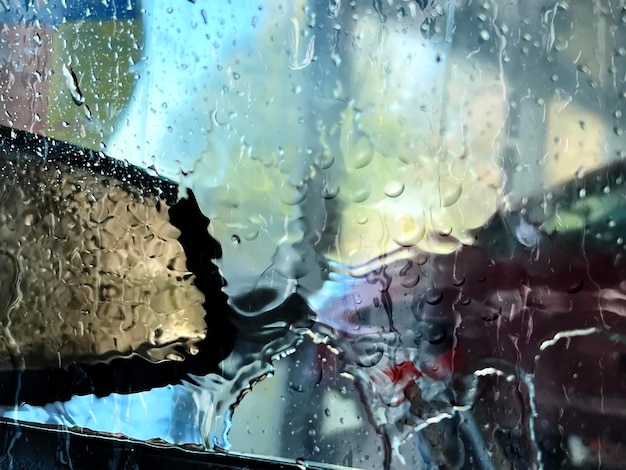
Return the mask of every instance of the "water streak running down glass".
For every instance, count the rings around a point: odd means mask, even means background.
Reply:
[[[624,119],[626,59],[626,9],[622,1],[462,0],[305,1],[220,2],[201,0],[176,4],[78,1],[72,7],[43,2],[24,7],[8,2],[1,16],[1,125],[64,141],[140,167],[177,188],[179,198],[194,197],[221,252],[214,256],[236,333],[233,346],[210,374],[186,374],[181,382],[135,393],[81,394],[41,406],[28,403],[5,409],[7,419],[82,427],[144,440],[160,438],[172,444],[202,444],[210,453],[227,451],[358,468],[619,468],[624,458],[622,391],[626,380],[626,295],[624,249]],[[202,339],[201,326],[179,308],[170,318],[184,320],[160,328],[178,341]],[[201,301],[187,274],[179,274],[193,306]],[[210,296],[205,302],[207,335],[216,324]],[[0,227],[0,235],[10,249],[20,241]],[[159,362],[182,358],[159,352],[144,355]],[[5,309],[10,313],[27,309],[11,296]],[[184,248],[189,270],[195,254]],[[165,208],[165,195],[149,199]],[[17,357],[9,337],[7,356]],[[6,185],[28,185],[18,177]]]

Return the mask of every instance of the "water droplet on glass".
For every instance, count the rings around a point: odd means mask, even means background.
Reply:
[[[446,328],[442,325],[436,324],[432,324],[427,327],[426,332],[426,338],[428,342],[434,345],[441,344],[445,341],[447,337],[447,333]],[[428,362],[428,359],[425,361]]]
[[[355,359],[355,363],[361,367],[366,367],[364,368],[372,367],[379,363],[383,357],[383,352],[380,347],[376,347],[374,344],[374,348],[370,347],[369,350],[370,351],[359,353],[357,358]]]
[[[420,280],[420,275],[418,274],[414,274],[410,276],[408,275],[402,278],[401,285],[406,288],[412,288],[416,286],[419,282]]]
[[[365,167],[371,163],[374,157],[374,153],[370,150],[364,150],[357,153],[352,161],[352,165],[354,169],[360,169]]]
[[[290,185],[286,185],[281,192],[281,201],[288,205],[294,206],[300,204],[304,200],[306,196],[306,192],[305,187],[300,189]]]
[[[89,106],[85,105],[83,107],[85,116],[89,122],[93,122],[93,116]]]
[[[426,294],[426,296],[425,301],[430,305],[436,305],[442,302],[444,295],[443,297],[443,292],[437,291],[432,291]]]
[[[77,106],[84,105],[85,99],[79,87],[78,79],[72,69],[67,65],[63,63],[62,69],[62,73],[66,81],[66,85],[69,91],[74,102]]]
[[[501,307],[497,310],[492,308],[482,312],[481,317],[484,321],[489,322],[496,320],[501,314],[502,309]]]
[[[333,199],[337,197],[341,188],[337,185],[331,186],[325,185],[322,189],[320,193],[321,197],[325,199]]]
[[[25,213],[23,217],[23,222],[25,226],[31,226],[35,224],[38,218],[36,213],[32,212],[28,213]]]
[[[400,181],[394,180],[391,181],[385,186],[384,191],[385,195],[391,198],[395,198],[399,196],[403,193],[404,189],[404,184]]]
[[[486,30],[481,30],[480,33],[480,40],[484,42],[488,41],[490,38],[490,33]]]
[[[324,152],[321,157],[320,162],[320,167],[324,170],[328,169],[333,165],[334,161],[334,156],[329,152]]]
[[[359,188],[350,191],[350,200],[355,203],[361,203],[367,200],[370,195],[370,188],[364,185]]]
[[[451,178],[442,178],[439,185],[440,203],[442,207],[448,207],[452,205],[458,201],[461,196],[462,192],[462,187],[461,183]]]
[[[355,217],[355,222],[360,225],[364,225],[368,223],[369,219],[370,218],[366,215],[368,214],[357,214],[356,219]]]
[[[402,247],[408,247],[413,246],[420,242],[423,238],[425,233],[425,227],[421,220],[408,214],[401,214],[391,218],[388,223],[388,227],[391,239],[398,245]]]
[[[582,288],[583,290],[584,283],[582,279],[577,282],[574,283],[567,288],[567,292],[571,294],[575,294],[581,292]]]
[[[452,227],[447,227],[449,228],[439,228],[438,231],[439,236],[443,237],[447,237],[451,235],[453,231]]]
[[[252,241],[258,238],[259,232],[254,226],[249,226],[245,231],[243,236],[245,240],[250,241]]]

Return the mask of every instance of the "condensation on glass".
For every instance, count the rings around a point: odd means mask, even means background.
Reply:
[[[130,2],[77,2],[72,7],[45,1],[25,7],[5,2],[0,35],[0,124],[75,144],[139,166],[178,185],[181,198],[191,189],[223,253],[217,263],[238,333],[234,349],[219,366],[220,373],[190,377],[188,383],[141,393],[141,400],[160,404],[157,416],[98,423],[88,413],[111,414],[111,406],[94,397],[73,397],[55,419],[145,439],[161,437],[174,444],[201,443],[210,451],[232,451],[359,468],[619,468],[626,452],[622,434],[626,362],[623,210],[626,10],[622,0],[567,1],[433,0],[198,2],[172,5]],[[60,315],[72,318],[75,300],[89,306],[85,315],[110,322],[111,292],[102,286],[104,276],[117,276],[111,290],[133,283],[150,313],[136,316],[132,327],[153,344],[156,329],[169,340],[200,339],[205,327],[198,312],[203,298],[185,272],[185,258],[160,206],[118,189],[97,190],[93,200],[49,175],[68,173],[69,167],[3,163],[0,223],[17,223],[26,238],[0,228],[4,264],[1,302],[7,313],[5,357],[32,346],[44,363],[59,354],[71,360],[104,344],[95,336],[72,344],[60,329],[54,341],[15,333],[32,305],[39,305],[33,325]],[[65,196],[53,207],[67,215],[73,203],[86,232],[104,222],[80,214],[118,210],[120,220],[148,209],[155,219],[141,218],[140,232],[168,232],[152,249],[168,253],[149,280],[132,278],[136,262],[107,251],[109,273],[76,273],[76,287],[37,264],[43,251],[53,253],[53,263],[89,263],[71,237],[45,240],[19,265],[19,246],[45,230],[47,207],[37,193],[42,186]],[[96,239],[139,251],[136,238],[114,217],[110,231]],[[162,422],[181,421],[180,399],[194,405],[182,432],[173,435]],[[10,415],[40,421],[45,412],[26,406]],[[28,282],[27,277],[42,268],[47,275]],[[29,173],[34,179],[9,176]]]

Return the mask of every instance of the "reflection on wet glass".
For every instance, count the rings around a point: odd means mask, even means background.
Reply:
[[[623,455],[621,391],[625,381],[623,191],[624,6],[616,0],[581,2],[424,0],[420,1],[324,2],[266,0],[258,4],[211,6],[196,1],[170,8],[130,2],[123,12],[106,7],[6,10],[0,46],[3,125],[67,141],[137,165],[176,184],[182,199],[191,191],[221,249],[214,255],[236,337],[216,364],[184,374],[182,383],[129,394],[79,395],[41,407],[28,404],[5,411],[7,417],[184,444],[202,444],[210,451],[231,451],[362,468],[619,468]],[[84,165],[16,159],[14,152],[6,156],[0,183],[1,302],[4,367],[50,367],[75,361],[100,361],[135,351],[155,361],[188,360],[214,323],[218,297],[204,300],[198,281],[186,270],[202,256],[182,243],[163,199],[135,194],[126,186],[100,180]]]
[[[193,276],[187,271],[184,250],[177,240],[179,232],[169,221],[167,206],[156,197],[134,191],[113,177],[102,178],[59,162],[45,162],[40,158],[17,156],[3,150],[0,165],[0,197],[3,209],[0,215],[0,259],[3,266],[1,291],[3,346],[0,360],[4,369],[18,366],[30,369],[63,366],[73,361],[88,362],[108,360],[116,356],[141,355],[154,361],[176,356],[173,346],[184,344],[190,349],[205,336],[203,296],[193,285]]]

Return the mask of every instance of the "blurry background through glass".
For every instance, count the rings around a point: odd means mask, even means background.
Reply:
[[[5,422],[53,425],[219,453],[244,454],[320,467],[512,469],[541,468],[621,468],[626,452],[623,436],[626,376],[625,194],[626,6],[623,0],[564,1],[524,0],[297,0],[146,2],[136,0],[0,1],[0,365],[0,401]]]

